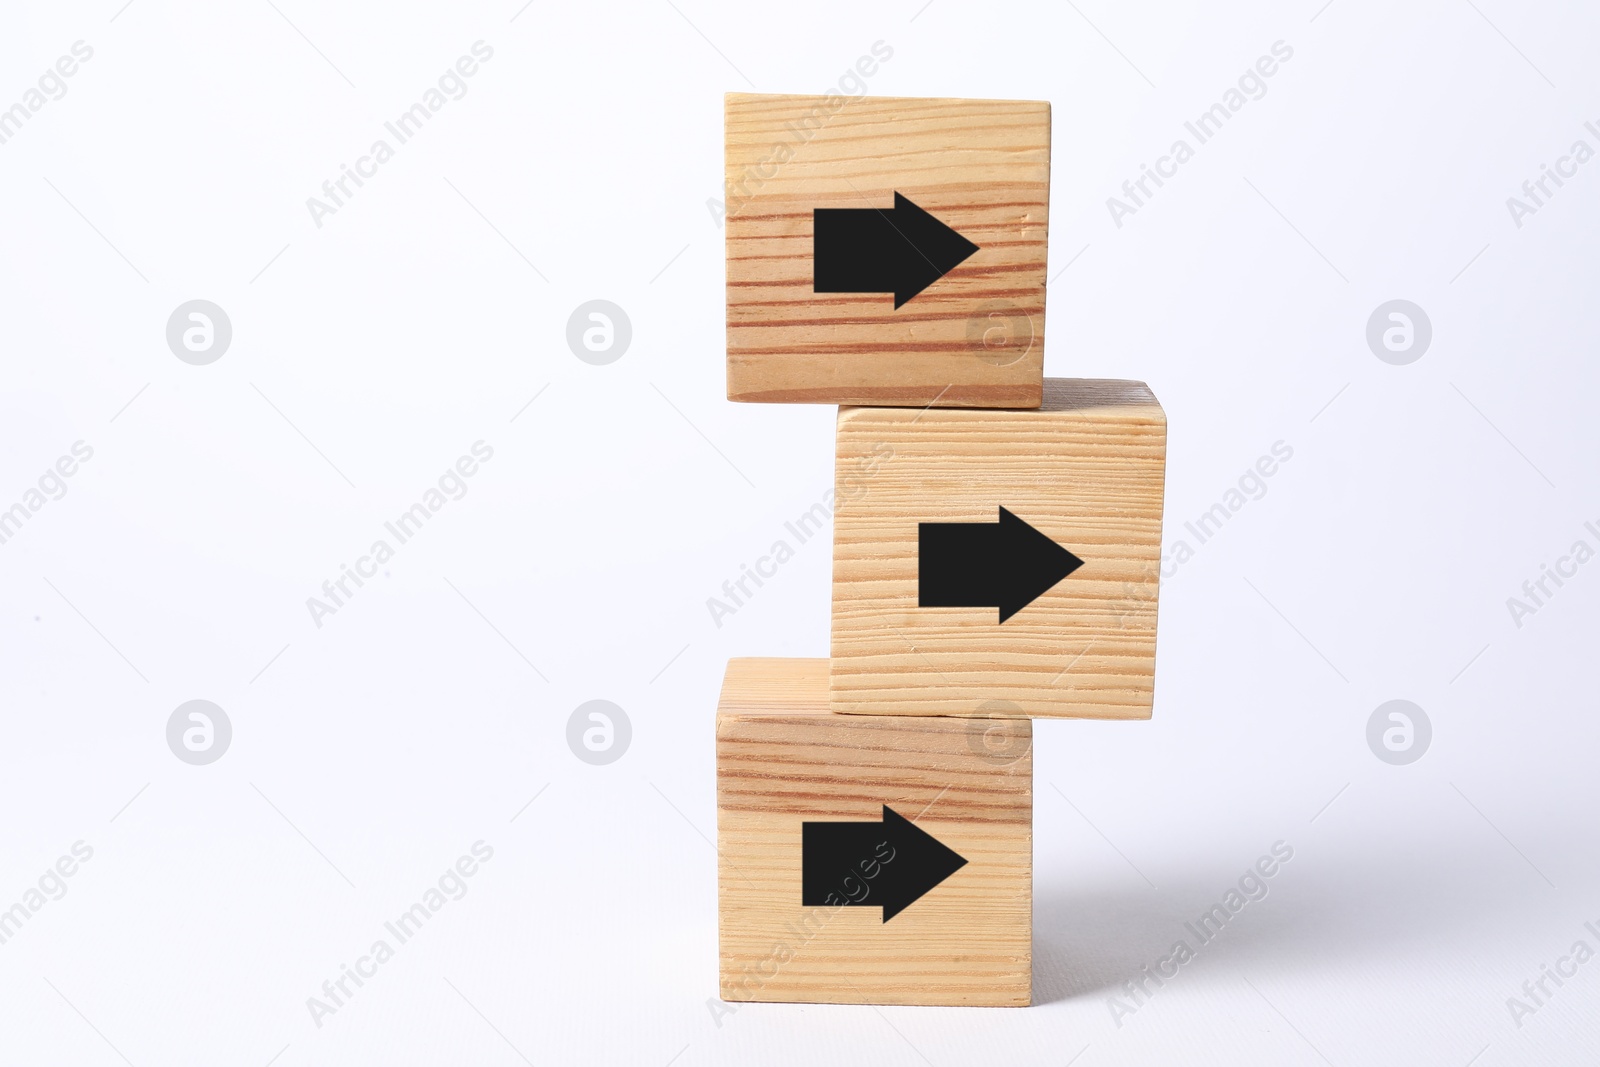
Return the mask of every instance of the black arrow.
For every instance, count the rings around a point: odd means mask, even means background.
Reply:
[[[892,210],[814,208],[814,293],[861,293],[894,292],[896,310],[979,250],[976,245],[896,191]]]
[[[919,607],[998,607],[1002,624],[1083,564],[1083,560],[1001,506],[998,523],[919,523]]]
[[[967,860],[884,804],[881,822],[805,822],[802,826],[802,905],[882,906],[882,922],[887,922],[966,864]]]

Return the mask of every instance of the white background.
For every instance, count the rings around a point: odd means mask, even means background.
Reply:
[[[1592,161],[1518,228],[1505,202],[1598,121],[1592,6],[1479,1],[1208,4],[711,3],[222,4],[113,0],[10,11],[0,42],[0,108],[14,104],[79,39],[94,55],[0,150],[0,508],[16,503],[80,439],[95,453],[0,551],[0,908],[16,903],[77,840],[94,854],[0,951],[0,1062],[20,1064],[1006,1063],[1585,1064],[1600,1060],[1600,962],[1590,962],[1517,1026],[1506,1001],[1600,922],[1594,657],[1600,564],[1588,564],[1518,628],[1505,603],[1597,521],[1593,266],[1600,164]],[[829,549],[815,540],[719,629],[705,605],[832,482],[832,408],[730,405],[723,397],[722,233],[705,203],[720,196],[723,91],[825,92],[879,40],[893,49],[871,93],[1049,99],[1055,108],[1046,373],[1146,379],[1169,413],[1167,545],[1279,440],[1294,458],[1163,586],[1154,721],[1036,724],[1035,1007],[1001,1010],[754,1005],[717,1012],[712,709],[728,656],[827,654]],[[468,886],[319,1028],[305,1004],[479,839],[495,850]],[[1280,839],[1295,856],[1177,979],[1120,1019],[1109,1000]],[[466,87],[319,229],[305,205],[479,39],[495,50]],[[479,439],[494,457],[345,607],[315,626],[306,605]],[[1142,209],[1115,226],[1105,203],[1281,39],[1294,56]],[[627,709],[632,747],[608,767],[580,763],[564,740],[571,710],[598,697]],[[626,308],[634,340],[615,364],[583,364],[564,341],[568,315],[594,297]],[[1395,697],[1425,708],[1435,736],[1420,762],[1390,767],[1367,748],[1367,718]],[[197,697],[224,707],[235,734],[218,763],[187,766],[166,745],[168,715]],[[196,297],[226,309],[232,347],[208,367],[181,363],[165,344],[167,316]],[[1367,348],[1368,315],[1394,297],[1425,309],[1434,341],[1418,362],[1393,367]]]

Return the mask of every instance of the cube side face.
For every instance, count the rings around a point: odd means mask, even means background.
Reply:
[[[790,708],[775,710],[770,700],[741,698],[742,687],[773,690],[758,661],[731,662],[717,721],[720,995],[727,1001],[1022,1006],[1031,1001],[1032,790],[1031,725],[1026,719],[972,720],[835,716],[827,710],[826,660],[813,661],[800,687],[791,686]],[[968,861],[886,922],[881,907],[802,904],[803,826],[806,822],[881,823],[885,804]],[[840,870],[842,893],[885,891],[895,865],[892,860],[879,866]]]
[[[922,715],[1020,714],[1031,717],[1148,718],[1152,711],[1166,439],[1165,415],[1143,383],[1047,379],[1044,406],[1037,411],[916,411],[860,407],[841,409],[838,426],[831,676],[831,710],[847,714]],[[923,523],[996,523],[1002,506],[1084,563],[1001,624],[999,607],[919,607],[919,526]],[[990,561],[974,556],[973,569]]]
[[[1041,401],[1048,208],[1050,111],[1047,102],[729,94],[725,106],[728,397],[734,401],[1035,408]],[[892,210],[897,192],[978,246],[979,250],[897,309],[893,292],[819,293],[812,290],[815,209]]]

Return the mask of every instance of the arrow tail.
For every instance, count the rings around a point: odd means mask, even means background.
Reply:
[[[814,240],[814,293],[860,293],[889,292],[894,290],[895,245],[903,242],[884,212],[874,209],[818,209],[813,210]]]
[[[996,599],[990,563],[997,544],[998,524],[968,523],[919,523],[919,567],[918,604],[922,607],[995,607]]]
[[[802,826],[802,906],[870,906],[879,902],[871,899],[871,879],[864,876],[863,863],[868,871],[884,836],[882,824],[842,822],[804,822]]]

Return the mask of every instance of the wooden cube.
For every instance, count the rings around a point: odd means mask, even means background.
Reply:
[[[736,401],[1036,408],[1041,398],[1048,206],[1050,111],[1047,102],[824,96],[729,94],[725,102],[728,397]]]
[[[1152,711],[1166,438],[1164,413],[1146,385],[1129,381],[1046,379],[1042,408],[1009,411],[843,407],[838,416],[831,661],[831,707],[836,712],[878,715],[972,715],[998,711],[1032,717],[1148,718]]]
[[[719,874],[720,996],[729,1001],[1021,1006],[1031,997],[1032,766],[1030,721],[1016,718],[977,719],[840,716],[828,711],[828,664],[823,659],[734,659],[728,667],[716,719]]]

